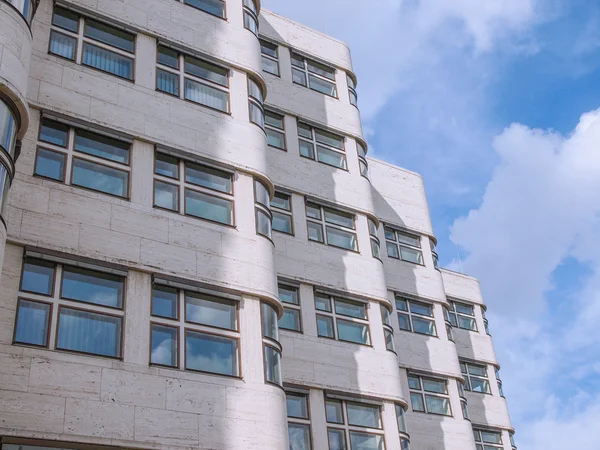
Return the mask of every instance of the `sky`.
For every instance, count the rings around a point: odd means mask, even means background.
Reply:
[[[563,450],[567,448],[600,449],[597,433],[600,416],[600,1],[596,0],[306,0],[263,0],[264,7],[347,42],[352,52],[364,129],[371,155],[423,174],[442,265],[480,278],[506,394],[520,450]]]

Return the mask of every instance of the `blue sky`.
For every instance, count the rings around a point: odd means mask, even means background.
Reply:
[[[351,0],[263,0],[263,6],[349,43],[358,79],[359,103],[370,148],[374,156],[424,174],[442,264],[457,269],[459,252],[464,270],[481,280],[506,392],[520,450],[600,449],[596,433],[600,419],[600,155],[600,2],[594,0]]]

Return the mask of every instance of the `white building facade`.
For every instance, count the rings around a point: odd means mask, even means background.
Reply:
[[[349,48],[342,43],[266,10],[255,0],[0,0],[0,406],[1,450],[72,449],[347,450],[510,450],[516,447],[478,282],[472,278],[438,268],[435,241],[421,176],[369,157],[362,129]]]

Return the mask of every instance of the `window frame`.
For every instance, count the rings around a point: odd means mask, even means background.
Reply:
[[[460,360],[461,373],[465,381],[464,388],[465,390],[473,393],[480,394],[492,395],[490,379],[488,369],[488,365],[484,363],[478,363],[462,360]],[[472,380],[473,378],[477,380],[482,381],[487,388],[486,392],[474,391],[472,387]],[[474,375],[470,373],[470,367],[472,366],[480,369],[484,369],[485,375]]]
[[[367,222],[371,244],[371,250],[373,258],[378,260],[383,263],[381,255],[381,242],[378,236],[379,227],[375,219],[374,221],[371,217],[367,216]],[[375,250],[374,245],[378,250],[378,255],[375,254]]]
[[[431,337],[439,338],[436,321],[435,310],[435,304],[426,302],[419,299],[415,299],[399,293],[394,294],[394,307],[396,311],[396,314],[400,331],[410,332],[416,334]],[[414,315],[419,320],[427,321],[433,324],[434,334],[423,333],[421,332],[415,331],[414,321],[413,319]],[[418,313],[412,311],[412,304],[424,306],[431,308],[431,316]],[[400,315],[408,317],[411,329],[407,330],[400,326]],[[397,304],[401,301],[406,302],[407,310],[399,309]]]
[[[490,429],[480,428],[473,426],[473,432],[474,438],[476,445],[476,450],[503,450],[504,448],[501,430],[494,430]],[[491,433],[495,434],[499,436],[500,441],[496,443],[488,442],[485,441],[482,433]]]
[[[369,314],[369,304],[354,300],[330,294],[315,288],[313,292],[315,303],[315,319],[317,327],[317,337],[363,346],[373,347],[370,325]],[[367,343],[351,341],[339,338],[338,321],[349,322],[365,326],[367,331]],[[364,306],[365,310],[365,318],[359,319],[359,318],[341,314],[336,312],[336,299],[348,303],[360,304]],[[319,334],[318,327],[318,320],[319,316],[323,317],[327,317],[332,321],[333,337]],[[329,302],[330,311],[321,310],[316,307],[316,297],[327,298]]]
[[[282,346],[279,340],[275,339],[274,337],[268,336],[265,325],[264,305],[270,308],[277,314],[276,308],[272,305],[263,301],[260,308],[261,324],[261,331],[263,346],[263,357],[264,383],[273,385],[283,389],[283,378],[281,360],[282,362]],[[273,351],[279,356],[279,363],[278,367],[279,371],[279,379],[281,380],[281,384],[268,379],[267,354],[268,349]],[[280,340],[278,318],[274,323],[276,328],[277,336]]]
[[[436,249],[436,244],[434,240],[430,237],[429,240],[432,257],[434,265],[434,269],[439,271],[440,270],[439,263],[439,256]]]
[[[350,104],[357,108],[358,110],[358,97],[356,89],[356,84],[348,72],[346,72],[347,82],[348,87],[349,99]],[[354,103],[353,101],[354,98]]]
[[[384,224],[385,239],[386,245],[386,253],[389,258],[401,261],[420,266],[425,266],[422,249],[422,238],[420,235],[399,229],[390,225]],[[414,252],[418,252],[420,256],[420,262],[416,262],[402,258],[402,248],[405,248]],[[413,239],[418,240],[418,246],[406,244],[400,241],[398,235],[402,235]],[[398,255],[398,257],[391,255],[389,248],[390,245],[395,245]],[[394,238],[392,239],[388,237],[388,233],[394,232]]]
[[[270,190],[268,186],[263,181],[256,177],[253,178],[254,184],[254,195],[255,217],[255,228],[256,234],[265,238],[269,240],[274,245],[272,234],[273,230],[272,227],[272,223],[273,217],[270,206]],[[269,221],[269,234],[265,234],[259,231],[259,214],[265,214]],[[260,184],[266,191],[269,196],[269,205],[265,205],[261,203],[258,199],[258,193],[257,184]]]
[[[408,432],[408,427],[406,423],[406,414],[408,411],[409,406],[396,403],[394,404],[395,408],[396,419],[400,440],[400,446],[401,450],[410,450],[410,436]],[[402,412],[401,416],[399,413],[400,409]],[[400,425],[402,420],[403,426]],[[405,442],[408,445],[404,446]]]
[[[249,31],[257,37],[258,40],[259,36],[259,23],[258,14],[259,10],[255,0],[243,0],[242,4],[243,6],[243,24],[245,29]],[[251,29],[246,26],[246,16],[250,17],[254,22],[256,26],[256,31]],[[253,7],[248,6],[247,2],[252,2]]]
[[[357,139],[356,141],[358,159],[359,161],[359,172],[362,177],[370,181],[369,165],[367,159],[367,146],[361,142]],[[363,163],[365,171],[361,165]],[[362,153],[361,151],[362,148]]]
[[[104,20],[85,16],[79,13],[60,5],[54,5],[52,11],[50,26],[50,34],[47,53],[54,56],[74,63],[130,82],[135,83],[136,65],[137,34]],[[84,48],[85,44],[91,45],[125,58],[131,60],[131,78],[103,70],[97,67],[92,66],[83,62]],[[131,52],[86,36],[85,34],[87,22],[90,20],[101,24],[130,35],[133,39],[133,49]],[[74,54],[72,59],[58,54],[51,51],[53,39],[52,38],[53,33],[68,37],[75,40]],[[54,15],[57,9],[61,9],[77,16],[77,31],[75,32],[54,24]]]
[[[301,306],[300,287],[287,283],[283,280],[278,280],[278,291],[283,288],[284,289],[292,290],[296,292],[296,297],[298,300],[298,304],[287,302],[281,299],[281,295],[279,295],[280,300],[283,306],[284,314],[286,310],[292,310],[297,312],[299,320],[299,328],[298,330],[287,328],[282,328],[279,320],[279,327],[280,331],[282,330],[297,333],[303,334],[302,310]]]
[[[259,127],[262,131],[266,133],[265,128],[265,117],[264,100],[265,94],[261,85],[253,76],[247,75],[247,81],[249,108],[249,119],[250,123],[255,125]],[[252,111],[252,105],[258,108],[261,114],[262,120],[262,125],[253,120]],[[256,88],[260,90],[260,98],[258,98],[252,94],[251,83],[255,85]]]
[[[345,449],[351,449],[351,434],[364,434],[378,437],[382,440],[384,450],[386,447],[385,432],[384,428],[382,406],[381,404],[366,402],[359,399],[354,400],[337,398],[333,396],[324,395],[325,420],[328,442],[328,449],[331,448],[330,435],[330,431],[339,432],[343,432],[345,443]],[[376,428],[358,425],[351,425],[348,413],[348,404],[378,408],[378,417],[379,427]],[[331,422],[327,420],[327,406],[328,402],[340,403],[341,416],[342,422]]]
[[[263,63],[261,67],[262,71],[269,74],[281,78],[281,70],[279,62],[279,45],[273,42],[266,40],[263,38],[258,38],[261,46],[261,60],[263,61],[266,59],[276,63],[277,73],[275,73],[265,70]],[[276,48],[272,49],[275,52],[276,56],[273,56],[263,51],[263,46],[268,48],[270,46]]]
[[[267,145],[272,148],[283,151],[287,152],[287,139],[286,135],[285,122],[285,115],[276,112],[265,107],[264,113],[265,119],[265,125],[264,130],[267,135]],[[279,147],[269,144],[268,139],[268,131],[281,134],[283,137],[283,148]],[[280,128],[267,122],[267,118],[269,115],[273,116],[277,116],[281,117],[282,127]]]
[[[204,13],[209,14],[210,16],[218,18],[223,20],[227,20],[227,5],[225,1],[223,0],[215,0],[223,5],[223,13],[221,16],[213,13],[209,11],[198,7],[192,4],[185,0],[175,0],[184,5],[187,6],[194,8],[194,10],[201,11]]]
[[[271,212],[273,216],[276,214],[288,216],[291,224],[291,230],[289,233],[284,231],[278,230],[272,227],[272,231],[290,236],[295,236],[295,231],[293,209],[293,195],[276,189],[274,194],[274,198],[278,196],[285,196],[289,197],[290,210],[280,208],[275,206],[271,202]]]
[[[293,84],[301,86],[332,98],[339,99],[339,95],[337,83],[337,68],[331,66],[301,54],[290,48],[292,79]],[[310,82],[311,76],[329,84],[333,85],[335,95],[331,95],[312,87]],[[322,66],[331,70],[333,74],[333,80],[314,71],[311,71],[309,65],[311,63],[318,66]],[[305,85],[294,80],[294,69],[303,72],[306,83]],[[302,59],[303,63],[303,67],[294,64],[294,59],[298,60]]]
[[[351,252],[360,253],[357,228],[357,217],[355,213],[351,213],[326,206],[325,206],[305,198],[305,212],[307,231],[307,237],[308,241]],[[352,249],[328,243],[328,228],[339,230],[345,233],[354,235],[354,240],[356,248]],[[335,214],[339,214],[343,216],[353,216],[353,227],[351,228],[346,227],[327,221],[325,215],[326,211],[330,211]],[[310,239],[309,228],[310,223],[321,226],[321,235],[324,240],[321,241]],[[320,219],[313,218],[308,216],[308,211],[309,207],[314,209],[319,208],[320,212]]]
[[[300,157],[306,159],[311,160],[324,165],[349,172],[346,151],[346,137],[337,133],[322,128],[316,127],[297,118],[298,134],[298,141],[307,143],[312,146],[312,157],[302,155],[301,148],[299,146]],[[343,156],[344,165],[341,167],[319,160],[319,147],[323,148],[323,149]],[[340,149],[332,146],[328,144],[322,143],[317,140],[317,132],[321,132],[332,135],[340,139],[344,148]],[[300,130],[302,126],[310,128],[311,134],[311,139],[300,135]]]
[[[408,372],[408,377],[418,378],[420,388],[418,389],[410,387],[410,382],[409,385],[409,394],[411,397],[411,410],[416,413],[428,414],[445,417],[454,417],[452,407],[451,397],[449,391],[448,379],[442,377],[421,375],[420,374]],[[426,399],[427,396],[442,398],[448,400],[449,414],[442,414],[434,412],[429,412],[428,409]],[[425,390],[423,382],[424,378],[426,380],[445,383],[446,390],[445,394]],[[423,404],[424,411],[415,410],[412,400],[412,394],[417,394],[421,396],[421,400]]]
[[[314,445],[314,437],[312,431],[311,417],[310,410],[310,397],[309,393],[301,392],[297,391],[293,391],[285,390],[286,398],[286,418],[288,425],[288,431],[289,429],[289,424],[308,428],[309,444],[308,449],[312,449]],[[287,411],[287,396],[290,395],[301,397],[304,397],[306,404],[306,412],[307,410],[306,418],[293,416],[290,416]],[[288,432],[288,438],[289,436],[289,430]]]
[[[448,315],[447,319],[454,328],[458,328],[463,330],[475,332],[479,333],[475,310],[476,305],[463,302],[452,299],[448,299],[450,307],[446,309],[448,311],[444,313]],[[473,315],[457,311],[456,304],[473,308]],[[473,321],[474,328],[469,328],[461,326],[461,321],[458,319],[461,317],[466,318]],[[454,321],[451,319],[454,318]]]
[[[397,354],[395,347],[395,342],[394,331],[391,320],[391,316],[393,313],[393,309],[392,311],[388,310],[387,306],[382,303],[379,304],[380,308],[384,335],[384,342],[386,346],[386,350],[391,352]],[[391,348],[388,347],[387,336],[391,334]]]

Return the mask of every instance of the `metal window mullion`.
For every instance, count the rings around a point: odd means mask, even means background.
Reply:
[[[70,126],[68,134],[68,139],[67,148],[65,149],[67,154],[66,161],[65,178],[64,182],[67,186],[71,184],[73,165],[75,139],[76,129]]]
[[[186,177],[185,170],[185,166],[184,161],[180,159],[179,162],[179,172],[180,176],[178,181],[177,179],[179,190],[179,213],[183,215],[187,214],[186,213],[185,208],[185,175]]]
[[[229,89],[228,86],[224,86],[206,79],[198,77],[192,74],[185,72],[185,69],[182,65],[182,71],[184,78],[187,78],[193,81],[225,92],[229,93]]]
[[[62,278],[63,268],[61,264],[57,264],[55,270],[55,279],[53,297],[49,299],[52,303],[51,317],[49,317],[49,321],[48,325],[50,334],[48,341],[48,349],[56,349],[57,331],[59,317],[58,315],[60,294],[62,282]]]
[[[226,200],[233,201],[234,198],[233,195],[214,190],[200,186],[195,185],[190,183],[183,182],[184,188],[196,192],[202,193],[213,197],[220,198]]]
[[[84,43],[88,43],[100,48],[130,59],[135,60],[135,54],[118,48],[113,46],[94,39],[88,37],[82,36],[81,38]]]
[[[83,16],[79,16],[79,21],[77,37],[76,62],[78,64],[82,64],[83,56],[83,40],[85,24],[85,19]]]
[[[179,96],[181,99],[185,99],[185,59],[184,54],[178,53],[178,69],[177,69],[179,85]]]
[[[185,311],[185,292],[181,289],[177,289],[178,307],[178,320],[177,322],[179,335],[177,353],[178,351],[178,367],[181,369],[185,369],[185,347],[186,349],[185,340],[186,334]]]
[[[180,73],[180,69],[177,69],[157,62],[157,68],[166,72],[167,72],[171,73],[175,75],[179,75]]]
[[[116,169],[122,171],[127,172],[131,172],[131,167],[127,165],[118,163],[114,161],[107,160],[103,158],[74,150],[73,153],[73,158],[76,158],[91,162],[107,167]]]

